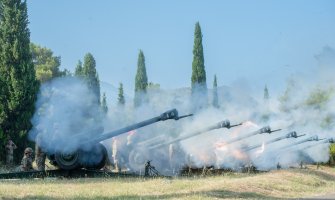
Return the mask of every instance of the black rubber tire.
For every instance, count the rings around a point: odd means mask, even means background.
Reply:
[[[90,148],[85,150],[81,150],[81,153],[80,162],[83,167],[90,170],[98,170],[104,167],[108,158],[108,154],[106,149],[104,145],[100,143],[94,145]]]
[[[145,150],[139,149],[133,149],[129,154],[129,159],[128,157],[129,165],[130,169],[134,171],[138,171],[144,169],[145,164],[149,159],[148,154]]]
[[[70,153],[56,152],[55,156],[55,160],[58,167],[65,170],[71,170],[75,169],[80,168],[80,151],[76,151],[72,153]]]

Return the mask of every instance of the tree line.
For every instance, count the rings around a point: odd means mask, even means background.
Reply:
[[[4,145],[10,137],[18,146],[18,152],[23,152],[23,149],[29,145],[27,138],[27,134],[32,127],[30,120],[35,110],[34,106],[40,85],[56,77],[67,76],[75,76],[84,79],[91,90],[96,97],[96,102],[100,104],[103,111],[108,112],[106,94],[100,94],[100,82],[96,67],[96,62],[92,53],[87,53],[84,57],[82,62],[79,60],[73,75],[69,70],[60,70],[61,60],[60,56],[54,56],[52,50],[30,42],[30,32],[28,26],[29,23],[27,11],[27,4],[25,0],[0,0],[0,142],[0,161],[4,161]],[[194,105],[194,111],[208,107],[206,75],[202,41],[203,36],[201,31],[200,22],[195,23],[192,67],[191,84],[191,99]],[[135,92],[133,104],[135,108],[145,104],[148,100],[146,95],[148,87],[159,87],[159,85],[148,82],[144,54],[141,49],[138,56],[137,69],[135,80]],[[215,74],[213,85],[213,98],[210,104],[219,109],[219,104],[217,90],[217,78]],[[118,105],[126,105],[123,88],[123,84],[120,82],[118,90]],[[323,100],[322,91],[310,98],[307,104],[314,104]],[[289,87],[280,100],[285,103],[289,97]],[[265,100],[269,98],[268,90],[265,86],[264,96]],[[16,164],[22,155],[16,154],[15,158]],[[334,145],[330,152],[334,152]]]
[[[60,70],[61,58],[53,55],[53,52],[49,49],[30,42],[30,32],[28,26],[28,22],[27,5],[26,1],[16,0],[0,0],[0,142],[0,161],[4,161],[5,155],[5,145],[8,139],[12,139],[17,146],[17,152],[23,152],[24,148],[32,145],[27,138],[28,133],[32,126],[30,121],[35,111],[35,104],[40,85],[56,77],[67,76],[72,74],[67,70]],[[96,96],[96,102],[100,103],[100,87],[99,78],[96,70],[95,61],[91,53],[85,54],[83,67],[80,71],[76,71],[75,75],[85,79],[88,86]],[[15,154],[14,160],[17,164],[21,157],[21,154]]]
[[[2,161],[5,159],[4,148],[6,141],[10,138],[18,145],[18,152],[23,152],[24,148],[30,145],[27,139],[27,134],[32,127],[30,120],[35,110],[34,105],[37,99],[37,95],[40,85],[57,77],[72,75],[70,71],[66,70],[60,70],[61,60],[60,56],[54,56],[52,51],[49,49],[30,42],[30,32],[28,26],[29,22],[28,18],[26,1],[18,0],[0,0],[0,137],[1,141],[0,150],[0,157]],[[88,53],[84,56],[83,63],[79,60],[73,75],[81,78],[85,80],[88,86],[96,96],[96,102],[101,104],[102,109],[106,114],[108,110],[105,93],[101,98],[99,77],[96,68],[96,63],[92,53]],[[204,65],[200,24],[196,23],[195,39],[194,60],[192,64],[192,88],[199,85],[206,89],[206,78]],[[147,87],[157,87],[157,85],[152,83],[148,83],[145,64],[145,57],[141,49],[138,56],[137,71],[135,81],[135,88],[134,107],[138,107],[147,101],[146,94]],[[119,86],[118,105],[124,105],[125,101],[122,82]],[[15,154],[15,162],[17,163],[22,155]]]

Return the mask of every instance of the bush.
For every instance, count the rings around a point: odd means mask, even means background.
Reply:
[[[335,144],[331,144],[330,147],[330,161],[329,161],[331,165],[334,165],[335,163]]]
[[[334,165],[335,163],[335,144],[331,144],[329,148],[330,148],[329,153],[330,154],[329,157],[330,157],[329,160],[329,164]]]

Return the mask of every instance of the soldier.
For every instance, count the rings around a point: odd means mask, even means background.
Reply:
[[[17,149],[17,147],[13,141],[9,138],[9,139],[5,147],[6,149],[6,165],[9,167],[13,166],[13,154],[15,149]]]
[[[32,154],[33,156],[33,152],[32,148],[29,147],[24,150],[24,155],[21,162],[20,169],[22,171],[32,171],[33,169],[32,165],[33,161]]]
[[[194,163],[193,160],[193,155],[191,154],[187,154],[186,160],[188,169],[188,174],[189,176],[192,172],[192,168]]]
[[[121,172],[122,170],[123,169],[128,168],[128,163],[127,163],[129,155],[129,151],[132,149],[135,131],[131,131],[126,135],[120,135],[116,137],[113,137],[112,142],[112,154],[114,165],[116,171]]]
[[[133,142],[134,138],[136,132],[133,130],[131,131],[129,131],[127,137],[127,146],[130,147],[133,145],[134,141]]]
[[[126,143],[123,148],[124,149],[122,159],[123,157],[122,162],[123,160],[123,166],[127,168],[127,170],[130,168],[129,163],[129,156],[130,152],[134,149],[134,145],[136,138],[136,133],[133,129],[133,131],[128,132],[126,139]]]
[[[277,170],[280,170],[281,168],[281,166],[279,162],[277,164]]]
[[[120,152],[118,152],[118,141],[115,136],[114,138],[113,136],[112,143],[112,154],[114,165],[116,171],[121,172],[120,159]]]
[[[152,161],[147,161],[145,164],[145,171],[144,176],[146,177],[150,176],[149,169],[150,171],[151,166],[150,162]]]
[[[37,170],[42,171],[46,170],[45,169],[45,167],[46,153],[42,150],[41,145],[42,147],[42,135],[43,134],[39,133],[36,138],[35,149],[35,156],[36,160],[35,161],[37,166]]]
[[[174,173],[174,161],[173,163],[174,153],[175,153],[174,150],[174,146],[175,145],[171,144],[169,146],[169,160],[170,168]]]

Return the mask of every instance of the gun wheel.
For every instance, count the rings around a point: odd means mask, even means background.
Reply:
[[[57,152],[55,155],[55,160],[57,164],[61,169],[70,170],[75,169],[80,167],[79,156],[80,158],[80,153],[77,151],[69,153],[60,152]]]
[[[145,165],[145,163],[149,160],[147,152],[144,151],[140,149],[133,149],[129,154],[129,164],[131,169],[135,171],[138,171],[143,169]]]
[[[97,144],[92,146],[91,148],[83,150],[82,148],[81,153],[80,162],[84,168],[91,170],[98,170],[104,167],[106,163],[108,156],[106,148],[100,143]]]

